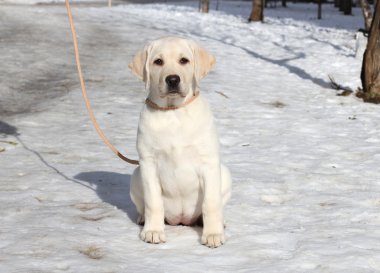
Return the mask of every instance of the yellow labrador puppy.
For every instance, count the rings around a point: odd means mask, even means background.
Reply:
[[[231,178],[229,170],[220,163],[219,152],[219,144],[212,114],[207,103],[199,94],[199,81],[208,74],[215,62],[215,58],[194,42],[186,39],[171,37],[166,37],[154,41],[146,45],[143,50],[138,52],[129,66],[136,76],[145,82],[149,94],[140,116],[137,139],[137,148],[140,159],[140,166],[134,171],[131,181],[131,198],[140,214],[138,222],[145,225],[139,237],[144,241],[150,243],[161,243],[166,241],[164,230],[165,221],[171,225],[191,225],[199,220],[203,220],[203,231],[201,242],[209,247],[217,247],[225,243],[223,212],[223,207],[231,196]]]

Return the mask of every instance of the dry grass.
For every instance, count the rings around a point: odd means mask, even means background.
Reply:
[[[41,198],[36,196],[34,197],[38,202],[43,203],[44,200]]]
[[[337,205],[336,203],[332,202],[323,202],[318,204],[321,206],[324,207],[329,207]]]
[[[1,143],[4,143],[9,144],[14,146],[18,145],[18,143],[13,141],[4,141],[0,140]]]
[[[269,104],[277,108],[283,108],[288,105],[286,105],[286,104],[279,101],[275,101],[275,102]]]
[[[76,208],[82,211],[87,211],[92,210],[99,207],[100,206],[99,203],[82,203],[75,205],[75,209]]]
[[[338,91],[342,91],[342,92],[337,94],[337,96],[348,96],[352,94],[354,92],[348,87],[343,86],[337,83],[334,78],[330,75],[328,75],[328,76],[330,80],[330,84],[331,88]]]
[[[94,210],[98,210],[93,212],[91,215],[90,213],[81,215],[80,217],[84,220],[91,221],[98,221],[111,216],[115,213],[114,212],[107,209],[104,203],[95,203],[88,202],[84,203],[80,203],[73,206],[83,212],[88,212]]]
[[[94,245],[90,245],[92,246],[89,246],[79,249],[79,252],[84,255],[92,259],[94,259],[98,260],[104,257],[105,254],[101,248]]]
[[[216,93],[228,99],[229,99],[229,96],[228,96],[222,92],[218,91],[215,91],[215,93]]]
[[[88,221],[98,221],[111,216],[113,214],[111,213],[101,213],[103,214],[93,215],[81,215],[81,218]]]

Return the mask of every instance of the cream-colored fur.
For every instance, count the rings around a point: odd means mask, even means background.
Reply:
[[[231,196],[231,177],[228,169],[220,163],[218,138],[209,106],[201,95],[185,107],[174,110],[164,111],[150,108],[146,104],[141,113],[137,138],[137,148],[140,159],[140,166],[134,171],[131,181],[131,197],[140,215],[139,222],[145,225],[139,237],[147,243],[160,243],[166,241],[164,230],[164,221],[173,225],[181,224],[188,225],[194,224],[201,216],[203,221],[203,231],[201,242],[210,247],[217,247],[225,243],[223,212],[223,207]],[[215,61],[214,57],[192,41],[180,38],[168,37],[156,40],[146,45],[144,49],[138,52],[129,66],[134,73],[146,83],[149,99],[161,107],[178,106],[184,103],[199,92],[199,80],[205,76],[211,69]],[[165,79],[171,75],[176,75],[181,79],[173,93]]]

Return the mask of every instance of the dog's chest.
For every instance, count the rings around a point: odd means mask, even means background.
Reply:
[[[167,148],[156,152],[156,158],[155,162],[157,167],[156,169],[164,195],[166,196],[187,198],[190,194],[198,192],[199,182],[199,173],[200,165],[202,161],[196,147],[181,147],[168,145]]]
[[[200,97],[197,101],[185,108],[174,111],[151,111],[148,107],[141,113],[138,135],[137,147],[139,152],[140,158],[146,158],[153,159],[160,169],[162,167],[173,169],[181,168],[184,166],[198,166],[204,163],[207,159],[218,156],[218,144],[216,132],[213,122],[212,115],[206,103],[205,104]]]
[[[152,144],[151,148],[152,154],[156,161],[156,163],[162,167],[173,169],[177,169],[187,165],[196,165],[200,163],[200,153],[199,136],[194,132],[193,128],[189,128],[180,124],[173,123],[164,130],[155,132],[155,140]]]
[[[139,128],[138,141],[143,143],[143,152],[154,153],[155,156],[161,156],[180,157],[187,154],[193,155],[197,149],[197,145],[204,132],[205,131],[201,129],[203,121],[196,118],[190,114],[184,113],[165,112],[163,113],[159,112],[154,114],[147,114],[141,121]]]
[[[147,156],[153,159],[161,182],[167,184],[162,187],[172,190],[188,190],[189,184],[197,183],[199,166],[202,162],[201,156],[202,152],[202,142],[205,138],[205,130],[201,128],[203,120],[198,119],[190,114],[162,113],[156,113],[142,121],[139,133],[139,150],[140,156]]]

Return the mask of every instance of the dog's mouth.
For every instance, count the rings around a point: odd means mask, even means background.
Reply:
[[[164,93],[162,97],[178,97],[178,96],[182,97],[186,97],[185,91],[184,93],[180,88],[167,88],[167,89]]]
[[[167,96],[175,96],[180,95],[182,94],[180,90],[176,89],[170,89],[172,90],[168,90],[167,94],[169,95]]]

